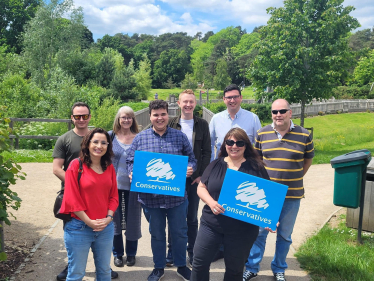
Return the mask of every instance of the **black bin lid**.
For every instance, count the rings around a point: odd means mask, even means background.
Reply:
[[[333,164],[343,163],[347,162],[351,162],[359,160],[368,159],[368,161],[371,157],[371,153],[370,151],[366,149],[361,149],[363,150],[359,150],[355,151],[342,155],[336,157],[330,160],[330,163]]]

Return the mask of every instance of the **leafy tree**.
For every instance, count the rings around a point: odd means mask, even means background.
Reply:
[[[354,74],[355,82],[357,82],[359,86],[365,85],[369,83],[373,83],[374,81],[374,50],[371,50],[368,55],[367,57],[364,57],[360,59],[357,66],[354,71]]]
[[[129,47],[125,46],[122,42],[121,37],[117,36],[115,36],[105,35],[102,39],[98,39],[97,45],[103,53],[106,48],[110,48],[115,50],[119,52],[123,57],[127,63],[131,60],[132,56],[132,52],[131,52]]]
[[[212,43],[208,42],[207,43],[201,42],[201,43],[197,45],[198,44],[194,45],[197,46],[191,56],[191,64],[193,71],[194,77],[197,81],[201,82],[206,80],[205,69],[205,63],[210,56],[213,49],[214,49],[214,45]]]
[[[242,56],[243,55],[251,53],[252,50],[254,46],[254,44],[260,41],[260,34],[256,32],[255,33],[245,34],[241,37],[239,43],[236,45],[232,47],[232,51],[235,56],[238,57]]]
[[[194,78],[192,74],[188,73],[187,72],[184,79],[181,83],[181,88],[184,89],[189,89],[196,90],[197,88],[197,82]]]
[[[374,28],[370,29],[366,29],[358,31],[351,35],[349,39],[349,46],[352,50],[357,51],[359,51],[366,48],[367,49],[374,49]]]
[[[0,0],[0,45],[9,45],[9,51],[19,53],[21,52],[22,44],[21,39],[21,34],[24,30],[24,26],[30,19],[34,17],[36,11],[41,1],[37,0]]]
[[[9,134],[13,132],[9,127],[10,119],[4,117],[4,108],[3,105],[0,109],[0,178],[0,228],[3,228],[3,221],[8,225],[12,224],[8,218],[10,216],[15,217],[12,213],[8,211],[10,208],[16,211],[19,209],[22,200],[19,198],[17,193],[8,188],[12,185],[16,184],[16,180],[20,179],[24,180],[26,175],[25,173],[21,172],[21,167],[11,159],[5,161],[2,155],[4,151],[10,151],[10,143]],[[0,261],[5,260],[7,257],[4,251],[4,242],[3,231],[0,231]]]
[[[227,65],[226,61],[222,58],[217,61],[216,71],[216,75],[214,77],[214,85],[216,89],[223,90],[227,85],[231,84],[231,79],[227,71]]]
[[[44,87],[45,83],[50,77],[50,72],[55,66],[55,55],[60,50],[74,50],[81,47],[84,29],[83,20],[83,13],[81,8],[75,9],[72,0],[66,0],[62,3],[58,0],[51,0],[48,5],[44,4],[38,9],[34,18],[30,20],[26,26],[23,36],[24,51],[23,53],[33,78],[40,86]],[[61,18],[67,14],[71,15],[69,20]]]
[[[205,33],[203,38],[202,39],[203,42],[207,42],[209,38],[213,35],[214,35],[214,32],[213,31],[209,31]]]
[[[115,60],[111,53],[110,52],[106,52],[103,56],[100,61],[96,66],[97,77],[97,81],[102,87],[109,88],[111,82],[114,76],[115,70]]]
[[[163,84],[164,88],[169,89],[174,89],[176,86],[171,77],[169,77],[167,81]]]
[[[348,33],[359,26],[359,22],[348,14],[355,9],[351,6],[343,7],[343,0],[325,0],[321,1],[303,0],[286,0],[282,8],[270,8],[266,11],[272,15],[267,24],[261,30],[262,39],[259,43],[259,53],[251,69],[250,76],[254,81],[254,85],[258,89],[257,94],[261,95],[263,89],[267,86],[273,87],[275,97],[284,97],[290,102],[301,102],[301,126],[304,125],[305,104],[309,102],[314,98],[328,98],[331,94],[331,89],[336,85],[337,81],[341,76],[345,66],[345,58],[348,52],[347,42],[346,38]]]
[[[152,84],[151,71],[151,65],[149,60],[146,54],[143,55],[143,59],[140,63],[137,72],[136,70],[134,75],[136,82],[135,90],[138,94],[140,99],[146,100],[151,89]]]
[[[129,99],[136,99],[138,96],[135,90],[134,89],[136,85],[136,80],[134,76],[135,72],[133,66],[133,61],[130,61],[128,67],[124,67],[121,69],[117,69],[115,72],[113,79],[110,84],[110,87],[114,98],[119,100],[126,101]]]
[[[189,62],[190,58],[184,50],[170,49],[161,53],[160,58],[155,62],[154,67],[153,83],[156,88],[161,88],[169,78],[175,83],[178,84],[182,81],[186,73],[191,70],[190,64]]]

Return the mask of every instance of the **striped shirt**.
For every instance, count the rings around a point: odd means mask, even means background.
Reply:
[[[305,158],[309,159],[314,157],[314,147],[312,138],[307,130],[297,125],[291,126],[289,132],[284,135],[281,139],[278,138],[278,134],[272,125],[268,125],[257,131],[255,148],[263,159],[266,166],[265,167],[271,180],[289,186],[286,197],[286,198],[297,199],[304,197],[303,177],[304,173],[303,168]]]

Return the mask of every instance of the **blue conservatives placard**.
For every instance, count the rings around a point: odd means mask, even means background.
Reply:
[[[188,157],[186,156],[167,154],[155,153],[143,151],[135,151],[133,171],[131,187],[131,191],[156,194],[179,196],[184,196],[185,194],[186,175],[188,162]]]
[[[277,183],[234,170],[228,169],[227,170],[218,202],[225,210],[224,215],[253,224],[263,227],[268,227],[275,231],[287,191],[288,186]]]

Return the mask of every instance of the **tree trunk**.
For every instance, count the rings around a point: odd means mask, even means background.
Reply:
[[[304,123],[305,109],[305,99],[302,99],[301,102],[301,111],[300,122],[300,126],[303,127],[304,127]]]
[[[4,223],[3,221],[0,221],[0,226],[1,224],[0,229],[0,253],[4,252],[5,248],[4,241],[4,233],[3,229]]]

